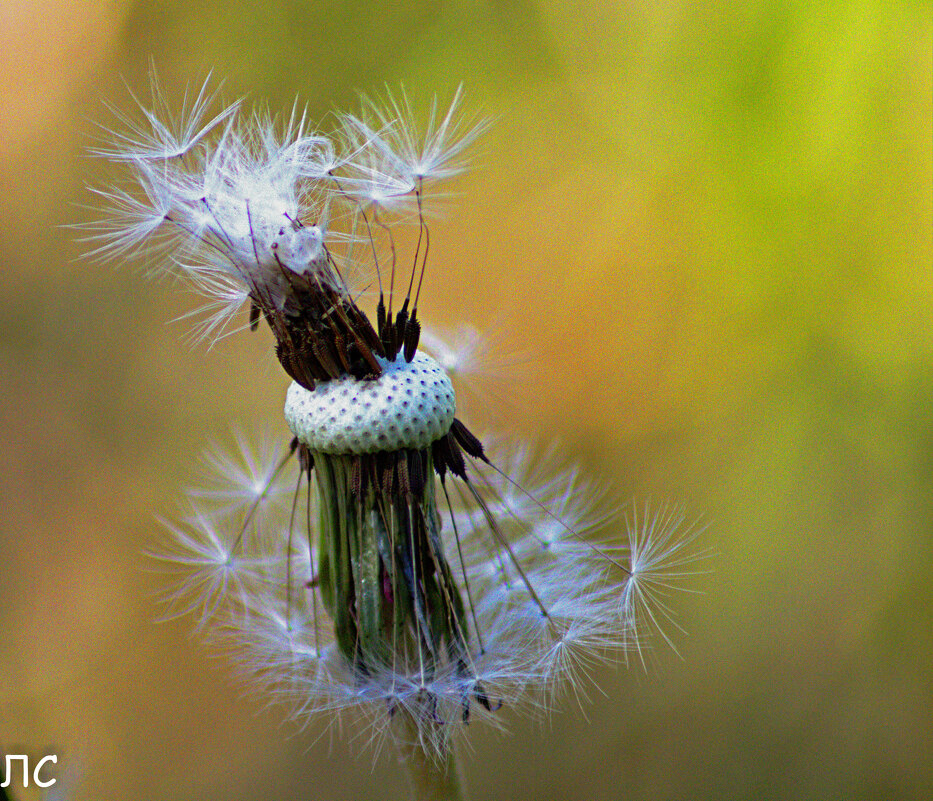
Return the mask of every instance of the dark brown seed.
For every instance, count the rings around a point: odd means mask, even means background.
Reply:
[[[478,438],[470,432],[462,422],[455,418],[451,426],[450,432],[468,455],[488,463],[482,444]]]
[[[404,340],[404,353],[406,362],[410,363],[414,358],[420,338],[420,334],[421,328],[420,323],[413,315],[406,325]]]

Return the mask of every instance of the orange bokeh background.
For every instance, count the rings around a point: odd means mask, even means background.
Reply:
[[[931,20],[929,3],[568,3],[557,0],[377,4],[354,2],[5,0],[0,7],[0,378],[0,632],[0,753],[59,753],[59,798],[76,799],[392,798],[404,793],[404,777],[390,754],[363,750],[357,732],[314,723],[303,733],[236,683],[231,665],[190,634],[186,620],[156,624],[163,581],[142,555],[164,536],[158,523],[196,474],[201,451],[236,427],[287,437],[280,415],[285,386],[266,332],[190,347],[178,317],[198,305],[180,286],[147,280],[145,261],[104,266],[85,260],[71,225],[94,219],[94,196],[85,189],[113,176],[86,152],[112,117],[104,103],[129,108],[128,88],[144,93],[151,59],[174,98],[213,69],[227,94],[289,108],[296,94],[317,118],[389,83],[422,97],[464,84],[469,108],[496,118],[470,173],[458,180],[432,227],[432,263],[422,316],[444,328],[465,320],[497,333],[479,422],[524,442],[556,442],[595,479],[613,486],[621,504],[672,501],[706,526],[701,543],[716,553],[692,594],[674,599],[687,635],[674,633],[682,658],[659,646],[645,670],[598,666],[582,708],[571,698],[542,725],[505,709],[506,735],[474,727],[462,760],[473,798],[916,799],[933,784],[931,531],[933,527],[933,166],[931,162]],[[13,788],[16,801],[42,795]]]

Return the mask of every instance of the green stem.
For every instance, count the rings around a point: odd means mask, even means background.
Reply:
[[[394,723],[398,727],[396,739],[400,762],[404,764],[408,776],[413,801],[467,801],[467,796],[453,745],[448,739],[439,751],[435,750],[427,751],[419,734],[417,723],[407,713],[399,712]]]

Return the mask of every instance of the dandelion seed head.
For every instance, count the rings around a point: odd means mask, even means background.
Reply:
[[[603,513],[605,496],[549,454],[477,437],[460,418],[453,381],[482,372],[487,344],[472,325],[455,330],[452,345],[421,327],[419,296],[433,247],[425,210],[438,196],[434,185],[466,168],[465,150],[486,129],[486,122],[464,121],[459,88],[445,111],[434,100],[420,124],[406,93],[363,102],[360,112],[338,115],[331,133],[313,131],[297,102],[286,119],[231,104],[214,113],[215,94],[206,83],[172,115],[157,86],[135,117],[117,114],[123,128],[99,153],[130,173],[130,181],[100,192],[110,215],[88,231],[94,253],[122,258],[144,247],[208,299],[196,336],[223,336],[244,305],[250,312],[240,329],[266,324],[275,338],[275,354],[290,380],[283,416],[293,436],[287,447],[255,446],[237,432],[233,449],[213,448],[202,459],[208,475],[189,496],[181,522],[168,525],[171,542],[161,559],[177,577],[168,602],[169,614],[191,614],[216,642],[230,649],[241,672],[302,725],[315,713],[359,713],[380,737],[396,715],[409,720],[422,747],[439,751],[472,719],[501,724],[502,705],[548,708],[563,685],[583,697],[590,668],[614,651],[640,651],[644,633],[674,620],[669,594],[686,574],[690,558],[671,515],[632,519],[625,542],[604,533],[618,527],[618,515]],[[379,299],[372,317],[362,308],[364,289],[371,284]],[[397,229],[412,228],[415,252],[403,254]],[[369,271],[368,285],[355,283],[359,264]]]

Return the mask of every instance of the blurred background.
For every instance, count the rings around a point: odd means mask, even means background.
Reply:
[[[104,103],[130,108],[127,88],[145,96],[150,58],[172,98],[213,69],[226,93],[289,108],[297,95],[316,119],[387,83],[423,97],[465,86],[468,109],[496,118],[432,232],[432,264],[422,318],[446,328],[465,320],[498,333],[493,423],[520,439],[554,441],[622,500],[681,503],[716,556],[676,604],[686,634],[674,633],[680,656],[657,647],[646,669],[599,668],[582,709],[571,699],[543,725],[504,709],[505,735],[473,726],[463,760],[473,799],[920,799],[933,788],[933,290],[931,230],[931,9],[930,2],[716,3],[514,0],[373,3],[270,0],[1,0],[0,34],[0,753],[57,754],[60,799],[387,799],[405,796],[405,780],[391,753],[362,751],[353,733],[313,724],[302,733],[235,682],[230,664],[190,634],[188,620],[156,624],[162,577],[149,573],[143,553],[163,537],[157,515],[170,515],[209,443],[228,440],[232,426],[288,437],[279,415],[287,381],[275,363],[268,332],[228,338],[211,349],[186,344],[186,323],[166,324],[199,304],[178,286],[146,280],[144,263],[104,265],[84,261],[70,225],[94,218],[92,186],[113,176],[86,152],[113,118]],[[13,789],[16,801],[41,795]]]

